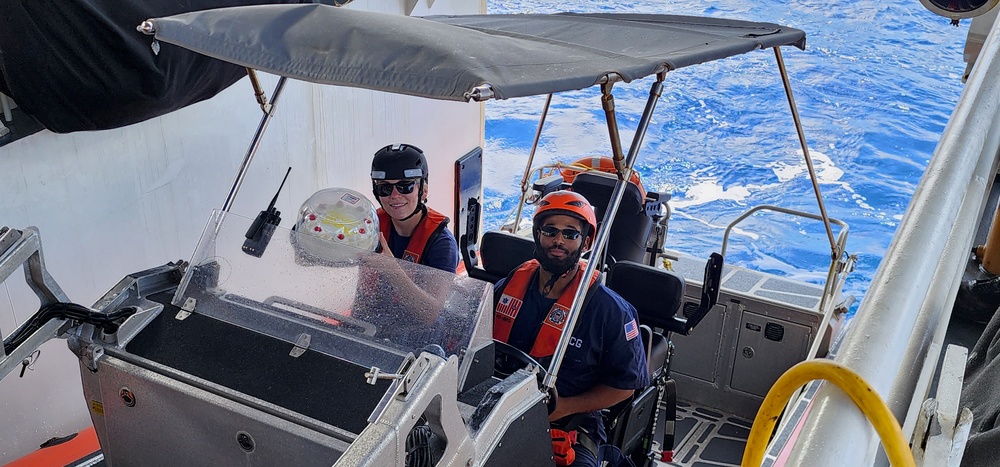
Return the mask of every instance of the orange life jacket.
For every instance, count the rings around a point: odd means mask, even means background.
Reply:
[[[447,225],[449,220],[446,216],[432,209],[428,208],[425,216],[417,225],[404,251],[403,257],[401,259],[419,264],[425,253],[432,239],[436,238]],[[377,213],[379,220],[380,231],[388,243],[390,237],[392,225],[390,216],[381,208],[377,208]]]
[[[510,275],[505,283],[501,296],[495,308],[493,338],[503,342],[508,341],[513,324],[522,305],[528,288],[540,265],[537,260],[533,259],[524,263]],[[536,338],[529,355],[535,358],[543,358],[553,355],[566,323],[574,295],[581,282],[585,263],[581,262],[576,274],[553,305],[545,318]],[[600,274],[595,271],[587,286],[593,286]]]

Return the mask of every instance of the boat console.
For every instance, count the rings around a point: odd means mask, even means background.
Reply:
[[[504,378],[494,377],[494,344],[492,338],[492,287],[487,283],[331,242],[322,257],[301,252],[304,233],[277,228],[259,258],[240,249],[252,219],[218,212],[211,217],[190,263],[172,263],[127,276],[94,304],[92,315],[109,315],[124,309],[131,315],[113,330],[70,319],[58,333],[79,357],[84,393],[106,460],[123,465],[231,464],[244,461],[266,465],[431,465],[442,459],[460,459],[462,465],[509,465],[515,458],[532,459],[531,466],[551,461],[551,445],[546,436],[547,412],[534,367],[520,370]]]

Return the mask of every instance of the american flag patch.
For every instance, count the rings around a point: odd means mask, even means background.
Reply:
[[[631,340],[639,336],[639,330],[635,320],[633,319],[624,325],[625,336],[627,340]]]
[[[503,294],[496,307],[496,312],[512,319],[516,318],[516,316],[522,303],[522,301],[506,294]]]

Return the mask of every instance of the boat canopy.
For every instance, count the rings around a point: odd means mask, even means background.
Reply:
[[[300,2],[305,0],[91,0],[44,2],[0,0],[0,91],[12,97],[20,109],[51,131],[62,133],[117,128],[162,115],[214,96],[246,75],[245,69],[175,47],[165,46],[155,55],[150,48],[150,39],[136,31],[135,27],[149,17],[172,15],[193,10],[268,2],[275,3]]]
[[[805,48],[805,32],[774,24],[698,17],[644,14],[535,14],[408,17],[311,4],[247,6],[202,11],[149,20],[144,26],[153,28],[156,39],[239,65],[309,82],[356,87],[444,100],[468,101],[477,87],[490,86],[493,97],[502,99],[588,88],[609,78],[629,81],[662,72],[766,48],[788,45]]]

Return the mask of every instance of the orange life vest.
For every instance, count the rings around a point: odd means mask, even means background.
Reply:
[[[493,338],[507,343],[515,320],[523,302],[528,288],[540,265],[536,259],[524,263],[509,276],[495,309]],[[535,358],[543,358],[553,355],[566,323],[574,295],[581,282],[585,263],[581,262],[575,276],[566,287],[548,312],[538,333],[529,355]],[[595,271],[587,286],[593,286],[600,274]]]
[[[449,219],[444,215],[432,209],[428,208],[425,216],[417,225],[404,251],[403,257],[401,259],[419,264],[432,240],[447,226]],[[390,237],[392,225],[390,216],[381,208],[377,208],[377,213],[379,220],[380,231],[388,243]]]

